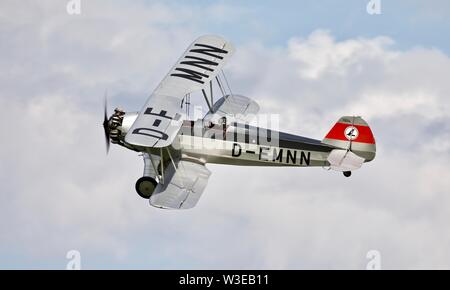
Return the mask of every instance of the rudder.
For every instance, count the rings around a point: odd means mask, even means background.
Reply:
[[[342,149],[350,150],[357,155],[365,159],[366,162],[373,160],[375,158],[376,148],[375,140],[372,132],[366,121],[358,116],[344,116],[339,119],[322,141],[322,143]]]

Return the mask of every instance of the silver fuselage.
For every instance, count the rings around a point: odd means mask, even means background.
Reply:
[[[199,160],[204,163],[227,164],[249,166],[328,166],[327,158],[329,154],[335,147],[324,144],[319,140],[312,139],[267,129],[236,123],[225,125],[214,125],[204,124],[201,119],[196,121],[185,121],[176,138],[169,149],[173,155],[178,155]],[[136,113],[126,113],[121,130],[124,137],[137,115]],[[161,155],[161,148],[147,148],[132,146],[123,142],[121,145],[136,151],[147,152],[152,154]]]
[[[244,124],[234,123],[228,126],[217,125],[211,126],[204,126],[201,121],[185,121],[176,141],[173,145],[174,149],[180,150],[182,154],[200,159],[207,163],[240,165],[255,166],[327,166],[327,157],[329,153],[334,147],[322,143],[318,140],[297,136],[263,128],[249,126]]]

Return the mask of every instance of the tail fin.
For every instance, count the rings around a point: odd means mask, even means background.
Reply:
[[[343,116],[338,121],[328,133],[323,140],[322,143],[330,145],[339,148],[348,150],[365,159],[366,162],[375,159],[376,149],[375,140],[372,132],[366,121],[360,117],[350,116]]]

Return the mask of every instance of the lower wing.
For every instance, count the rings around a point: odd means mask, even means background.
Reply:
[[[181,159],[181,160],[170,162],[168,166],[164,171],[164,175],[161,183],[158,184],[149,200],[150,205],[161,208],[172,209],[188,209],[194,207],[200,198],[207,184],[208,179],[211,173],[203,164],[198,163]]]

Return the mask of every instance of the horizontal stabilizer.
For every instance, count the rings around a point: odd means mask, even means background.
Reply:
[[[361,167],[365,160],[364,158],[360,157],[352,152],[347,150],[335,149],[330,152],[327,160],[330,164],[330,168],[337,171],[350,171],[355,170]]]

